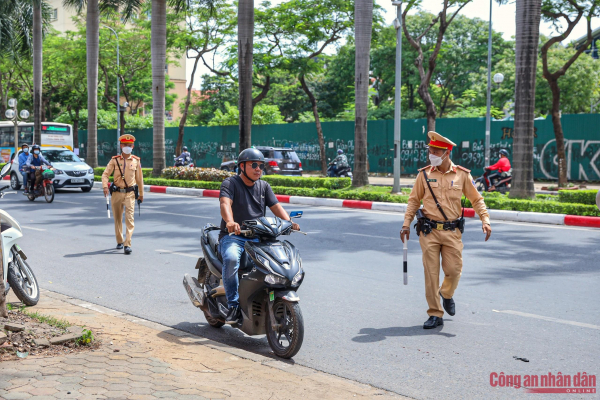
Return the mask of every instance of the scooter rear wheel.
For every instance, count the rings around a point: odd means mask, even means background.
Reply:
[[[303,343],[304,327],[303,319],[300,307],[298,303],[292,303],[279,298],[273,303],[273,313],[276,320],[275,323],[279,325],[278,331],[273,329],[273,323],[271,320],[270,313],[267,313],[267,339],[272,350],[278,357],[289,359],[296,355],[300,349]]]
[[[225,323],[224,321],[213,317],[208,311],[202,310],[204,314],[205,318],[209,324],[211,326],[215,328],[221,328]],[[206,277],[204,281],[204,285],[208,285],[208,284],[212,275],[209,271],[206,273]],[[209,301],[208,299],[204,301]]]
[[[54,188],[53,184],[47,184],[45,188],[45,192],[44,196],[47,203],[51,203],[54,199]]]

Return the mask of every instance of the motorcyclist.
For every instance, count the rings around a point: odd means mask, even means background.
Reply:
[[[183,146],[181,155],[175,159],[175,166],[184,166],[190,162],[188,161],[192,158],[188,150],[187,146]]]
[[[330,161],[329,165],[333,165],[328,176],[333,177],[337,176],[337,172],[341,170],[343,168],[347,168],[349,164],[348,163],[347,157],[342,149],[338,149],[337,152],[338,156],[331,162]]]
[[[494,185],[496,180],[500,179],[502,173],[510,171],[511,167],[510,162],[508,158],[508,151],[504,149],[499,150],[500,158],[498,162],[484,169],[491,171],[499,171],[489,175],[488,178],[492,186],[487,191],[494,191],[495,187]]]
[[[24,194],[29,194],[28,179],[29,171],[26,167],[26,163],[29,156],[29,147],[26,143],[22,145],[22,150],[21,154],[19,154],[18,158],[19,168],[19,172],[21,173],[23,180]]]
[[[51,167],[53,165],[45,159],[41,153],[40,145],[32,145],[32,152],[27,159],[26,164],[27,169],[29,169],[29,179],[31,183],[31,187],[30,190],[35,190],[41,181],[42,177],[43,169],[39,168],[45,165]]]
[[[238,271],[241,257],[244,251],[244,244],[248,241],[258,242],[259,238],[249,238],[242,236],[240,224],[244,221],[264,217],[268,206],[274,215],[285,220],[290,220],[289,216],[277,199],[268,183],[260,179],[265,167],[265,159],[262,152],[254,148],[244,149],[240,154],[237,161],[239,174],[224,180],[220,190],[221,231],[219,239],[220,253],[222,257],[223,265],[222,277],[228,303],[229,310],[225,323],[230,324],[239,323],[242,316],[239,306],[238,282]],[[292,229],[300,230],[299,224],[293,223]]]

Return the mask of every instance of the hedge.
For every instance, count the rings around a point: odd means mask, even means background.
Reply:
[[[383,202],[406,203],[408,200],[408,196],[375,193],[362,191],[344,190],[331,190],[324,188],[318,188],[314,189],[308,188],[294,188],[278,186],[272,186],[274,193],[284,195],[299,196],[312,197],[331,198],[355,200],[376,201]]]
[[[226,178],[236,175],[233,173],[228,171],[212,168],[200,168],[178,167],[169,167],[162,170],[161,177],[165,179],[186,180],[194,181],[217,182],[223,182]]]
[[[260,178],[267,182],[272,186],[283,187],[312,188],[314,189],[319,188],[331,189],[331,190],[347,188],[351,186],[351,178],[332,178],[310,177],[295,177],[276,175],[267,175]]]
[[[599,190],[559,190],[558,201],[562,203],[575,203],[591,205],[596,205],[596,197]]]
[[[147,185],[166,186],[177,187],[220,190],[221,182],[192,181],[184,180],[178,180],[159,178],[144,178],[144,184]],[[102,182],[102,177],[97,175],[93,178],[96,181]],[[108,178],[112,183],[112,176]]]
[[[574,215],[587,216],[600,216],[600,211],[596,205],[592,205],[572,203],[565,203],[557,201],[547,200],[539,201],[519,199],[510,199],[506,197],[496,197],[486,196],[485,201],[487,207],[491,209],[519,211],[530,212],[550,213]],[[472,207],[471,202],[467,199],[465,203],[466,207]]]
[[[142,168],[142,173],[144,178],[148,178],[152,176],[152,173],[153,169],[151,168]],[[98,168],[94,168],[94,174],[95,176],[99,176],[101,177],[104,172],[106,168],[107,167],[96,167]],[[118,170],[117,168],[117,172],[118,174]]]

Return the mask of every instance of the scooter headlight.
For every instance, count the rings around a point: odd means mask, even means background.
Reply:
[[[292,286],[298,286],[302,280],[304,275],[304,274],[303,270],[300,270],[294,277],[292,281]]]
[[[266,276],[264,281],[269,284],[274,285],[285,285],[287,280],[286,278],[278,276],[274,274],[270,274]]]

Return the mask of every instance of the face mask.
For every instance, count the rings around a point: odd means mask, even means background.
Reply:
[[[24,148],[26,149],[23,149],[24,154],[25,153],[29,153],[29,149],[28,148]]]
[[[130,154],[132,151],[132,147],[126,146],[122,148],[122,152],[126,154]]]
[[[34,154],[38,155],[39,154],[39,150],[35,150],[34,153]]]
[[[429,154],[429,159],[431,163],[432,166],[436,167],[441,165],[444,160],[443,158],[432,154]]]

